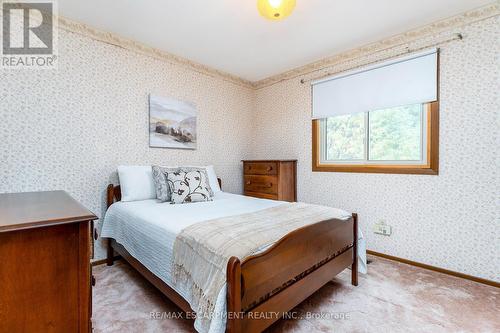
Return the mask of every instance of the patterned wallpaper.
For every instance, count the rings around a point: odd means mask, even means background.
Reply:
[[[224,191],[241,192],[240,160],[245,157],[250,148],[248,140],[254,99],[254,90],[173,64],[142,55],[76,34],[59,30],[59,61],[57,70],[0,70],[0,192],[64,189],[100,217],[104,214],[105,187],[108,183],[117,181],[116,166],[122,164],[156,164],[165,165],[188,164],[214,164],[216,171],[222,178]],[[198,149],[194,151],[153,148],[148,147],[148,93],[188,100],[196,104],[198,109]],[[97,258],[103,258],[103,249],[97,246]]]
[[[448,43],[441,47],[440,90],[440,176],[331,173],[311,173],[311,89],[309,84],[300,84],[301,77],[284,81],[258,91],[256,99],[252,158],[298,158],[298,199],[302,201],[339,207],[359,213],[361,227],[367,238],[367,247],[372,250],[496,281],[500,280],[500,259],[499,242],[500,238],[499,179],[498,159],[500,155],[498,130],[499,116],[498,83],[500,26],[499,16],[461,28],[465,40]],[[372,225],[382,219],[394,227],[390,237],[373,234]],[[324,71],[343,70],[370,59],[358,59]],[[401,50],[391,49],[376,57],[388,57]],[[409,47],[416,48],[425,41],[418,41]]]
[[[498,248],[500,237],[499,181],[498,92],[499,18],[495,17],[466,26],[460,31],[465,36],[464,40],[443,45],[441,49],[440,176],[325,173],[311,173],[311,153],[310,86],[299,82],[301,78],[310,79],[307,75],[283,81],[257,91],[215,76],[109,44],[64,30],[59,30],[59,61],[57,70],[0,70],[0,192],[64,189],[99,216],[103,215],[106,184],[117,181],[115,169],[118,164],[214,164],[217,172],[222,177],[224,191],[241,193],[241,158],[298,158],[298,196],[301,201],[330,205],[359,213],[361,226],[367,238],[369,249],[493,280],[500,280],[500,255]],[[194,151],[148,148],[148,93],[189,100],[196,104],[199,110],[198,149]],[[323,74],[343,70],[401,53],[405,45],[366,57],[353,59],[324,69]],[[373,234],[371,226],[381,218],[393,227],[393,236],[387,237]],[[436,38],[446,38],[446,33],[413,41],[410,48],[418,48]],[[104,257],[103,247],[97,245],[96,258]]]

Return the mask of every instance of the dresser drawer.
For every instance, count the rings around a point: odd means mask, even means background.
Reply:
[[[244,175],[244,188],[245,192],[259,192],[263,193],[276,194],[278,190],[278,180],[276,176],[252,175]]]
[[[277,174],[277,170],[278,168],[277,163],[273,162],[248,162],[244,163],[244,174],[247,175],[275,175]]]
[[[276,194],[263,193],[249,192],[245,191],[244,194],[245,196],[249,196],[258,198],[265,199],[278,200],[278,195]]]

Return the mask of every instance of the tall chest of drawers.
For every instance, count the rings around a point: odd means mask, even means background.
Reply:
[[[297,200],[296,187],[296,168],[297,160],[243,160],[244,180],[244,195],[262,198],[293,202]]]
[[[63,191],[0,194],[0,333],[27,332],[40,332],[65,333],[72,332],[87,333],[91,331],[91,269],[90,265],[92,224],[97,217]]]

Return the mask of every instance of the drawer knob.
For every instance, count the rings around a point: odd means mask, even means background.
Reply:
[[[268,186],[270,189],[272,187],[272,183],[269,183]]]
[[[251,183],[252,182],[248,181],[247,180],[246,185],[250,185]]]
[[[272,166],[268,166],[267,169],[267,171],[271,171],[273,169]]]

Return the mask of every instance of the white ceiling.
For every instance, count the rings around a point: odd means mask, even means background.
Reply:
[[[491,3],[490,0],[298,0],[294,13],[287,19],[278,22],[265,20],[258,13],[255,0],[58,0],[60,15],[125,37],[251,81],[257,81],[358,46],[372,42]]]

